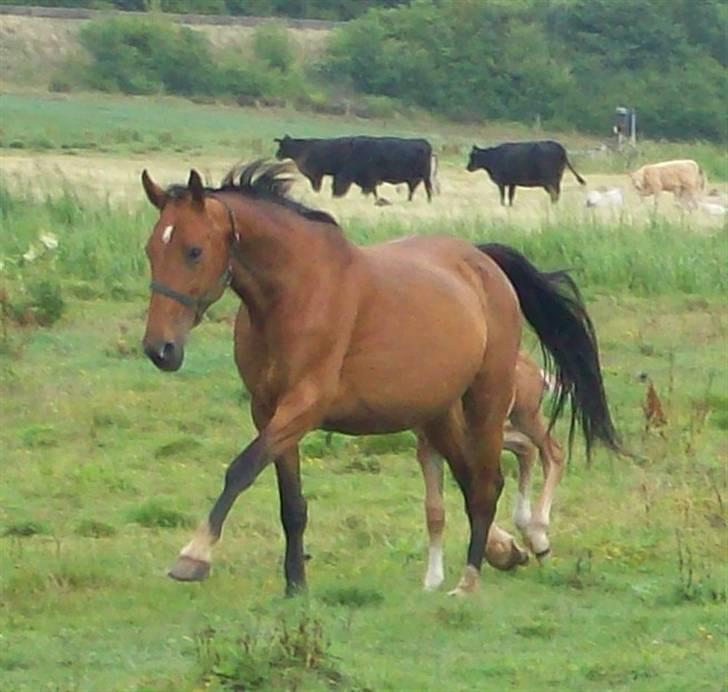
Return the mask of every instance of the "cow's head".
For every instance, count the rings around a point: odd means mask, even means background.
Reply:
[[[278,149],[275,155],[277,160],[281,160],[287,158],[292,158],[290,151],[292,138],[287,134],[280,138],[275,138],[274,140],[278,145]]]
[[[482,168],[487,169],[489,148],[481,148],[476,145],[473,145],[469,157],[468,163],[466,167],[469,172],[472,172]]]
[[[644,189],[644,172],[640,169],[629,173],[629,176],[633,186],[638,193],[642,193]]]

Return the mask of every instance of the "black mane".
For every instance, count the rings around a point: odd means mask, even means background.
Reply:
[[[205,193],[238,193],[250,198],[269,201],[285,207],[312,221],[326,223],[338,226],[336,220],[327,212],[311,208],[287,196],[295,178],[295,166],[290,162],[272,162],[259,159],[249,163],[242,163],[235,166],[225,175],[219,188],[205,187]],[[185,185],[174,185],[167,189],[167,194],[174,198],[181,198],[189,191]]]

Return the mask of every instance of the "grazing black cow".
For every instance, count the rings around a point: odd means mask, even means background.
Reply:
[[[482,168],[488,173],[491,179],[499,188],[501,204],[505,204],[505,190],[508,186],[509,205],[513,205],[516,186],[531,187],[543,187],[549,193],[552,203],[558,202],[560,194],[560,185],[564,170],[567,166],[582,185],[586,184],[585,180],[578,174],[569,161],[564,147],[556,141],[537,141],[533,142],[505,143],[494,147],[480,148],[474,145],[466,169],[471,172]]]
[[[275,140],[279,146],[275,157],[279,159],[290,158],[294,160],[301,173],[309,179],[314,190],[320,192],[322,179],[326,175],[333,176],[332,192],[335,197],[345,196],[352,184],[358,185],[364,194],[372,193],[379,202],[376,187],[383,182],[395,184],[406,183],[409,189],[409,201],[420,183],[424,183],[428,198],[431,202],[433,178],[436,167],[436,160],[432,153],[431,145],[425,139],[406,139],[391,137],[354,136],[329,139],[299,139],[287,135]]]

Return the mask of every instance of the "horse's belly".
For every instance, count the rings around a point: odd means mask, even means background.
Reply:
[[[442,414],[457,397],[455,397],[446,403],[442,401],[434,402],[408,401],[402,399],[384,401],[381,395],[374,402],[363,398],[349,398],[343,406],[333,406],[321,426],[325,430],[353,435],[361,435],[391,433],[416,428]]]
[[[485,339],[475,338],[464,344],[455,337],[448,340],[448,344],[438,342],[446,336],[442,332],[434,342],[425,339],[429,348],[406,348],[407,344],[399,342],[401,348],[373,347],[346,359],[342,371],[339,395],[333,403],[326,418],[326,425],[338,431],[353,434],[365,434],[396,431],[416,427],[440,415],[461,398],[472,382],[481,365]]]

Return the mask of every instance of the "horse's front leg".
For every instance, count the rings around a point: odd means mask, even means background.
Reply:
[[[302,492],[300,472],[300,461],[297,447],[275,460],[280,502],[280,516],[285,535],[286,543],[284,563],[284,571],[286,582],[286,594],[291,595],[306,589],[303,537],[307,521],[307,504]]]
[[[248,447],[231,463],[226,472],[223,490],[211,510],[207,519],[201,523],[191,541],[182,550],[175,564],[169,572],[170,577],[183,581],[197,581],[205,579],[210,572],[212,547],[220,539],[224,522],[238,495],[251,485],[270,460],[281,458],[281,463],[293,453],[297,454],[297,446],[300,439],[317,425],[320,419],[321,401],[316,387],[303,383],[281,398],[274,414],[270,421]],[[286,497],[291,497],[290,491]],[[298,488],[300,494],[300,482]]]

